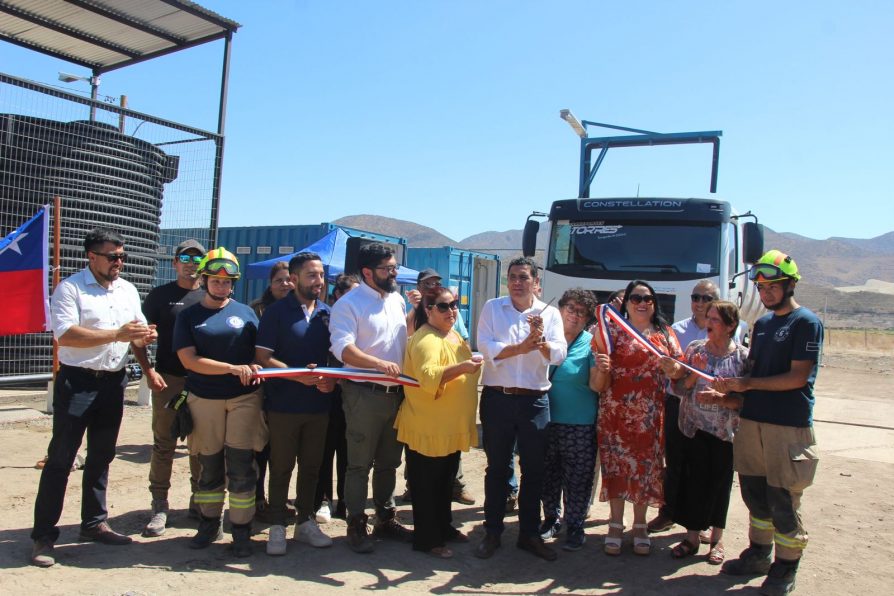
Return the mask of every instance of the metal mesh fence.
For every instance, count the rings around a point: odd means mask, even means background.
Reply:
[[[98,225],[112,229],[125,236],[128,259],[122,277],[135,284],[143,297],[154,286],[174,279],[171,263],[173,247],[186,238],[185,233],[210,247],[217,216],[221,140],[218,135],[10,76],[0,73],[0,237],[8,234],[57,196],[61,198],[61,214],[51,213],[52,218],[61,217],[61,276],[62,280],[87,265],[82,243],[86,232]],[[0,381],[50,374],[52,365],[52,341],[49,333],[0,337]]]

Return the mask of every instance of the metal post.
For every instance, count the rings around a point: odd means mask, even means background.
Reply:
[[[98,70],[94,70],[89,82],[91,86],[91,100],[95,103],[98,99],[98,90],[100,82],[99,74]],[[90,122],[96,122],[96,105],[93,103],[90,108]]]
[[[61,280],[61,198],[55,195],[53,203],[53,252],[52,285],[51,292],[55,290]],[[54,386],[57,372],[59,367],[58,352],[58,344],[54,335],[52,346],[52,352],[53,360],[50,383],[48,383],[46,401],[46,413],[53,414],[53,400]]]
[[[228,85],[232,32],[228,32],[225,38],[225,44],[222,68],[218,123],[218,133],[221,137],[216,139],[215,166],[212,195],[210,248],[217,245],[217,235],[220,207],[220,198],[222,171],[222,165],[224,153],[224,137],[227,103]]]
[[[119,130],[123,135],[125,132],[126,117],[124,112],[119,113]],[[127,96],[123,94],[120,98],[120,106],[123,108],[127,108]]]

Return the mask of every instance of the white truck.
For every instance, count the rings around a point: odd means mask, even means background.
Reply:
[[[714,199],[650,197],[616,198],[590,198],[589,189],[608,148],[693,143],[712,143],[714,147],[710,192],[716,191],[720,131],[664,134],[586,121],[580,122],[566,109],[560,114],[581,137],[580,185],[578,198],[555,201],[548,214],[536,212],[528,217],[523,236],[523,254],[534,257],[541,218],[546,217],[549,228],[548,242],[543,255],[541,281],[544,301],[560,297],[567,288],[580,287],[593,291],[600,302],[635,279],[646,280],[654,287],[663,313],[670,323],[691,315],[689,295],[697,280],[710,279],[720,288],[721,297],[739,305],[741,318],[750,325],[764,312],[755,290],[744,273],[763,253],[763,228],[752,213],[737,214],[727,202]],[[586,130],[589,125],[637,133],[629,136],[589,137]],[[601,152],[591,168],[592,154],[598,148]]]

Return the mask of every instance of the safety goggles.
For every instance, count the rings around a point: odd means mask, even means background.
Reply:
[[[93,251],[89,251],[94,254],[103,257],[110,262],[114,262],[121,261],[123,264],[127,259],[128,254],[124,252],[118,253],[104,253]]]
[[[459,300],[455,300],[449,303],[445,302],[438,302],[433,305],[439,312],[444,313],[448,312],[450,310],[457,310],[459,306]]]
[[[628,300],[632,303],[637,305],[642,303],[651,304],[655,302],[655,297],[649,294],[643,295],[635,294],[631,294]]]
[[[783,270],[776,266],[771,264],[759,264],[753,266],[749,271],[748,276],[750,281],[757,283],[766,282],[775,282],[791,278]]]
[[[223,259],[212,259],[206,263],[202,272],[203,274],[216,276],[223,275],[233,277],[238,277],[239,274],[238,265],[231,261]]]
[[[191,263],[197,265],[201,262],[204,257],[200,255],[181,254],[177,256],[177,259],[180,263],[187,264]]]
[[[692,294],[690,297],[692,302],[696,302],[709,303],[713,301],[714,297],[710,295]]]

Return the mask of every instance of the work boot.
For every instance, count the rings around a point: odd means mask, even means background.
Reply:
[[[168,509],[168,500],[152,500],[152,509],[153,515],[143,530],[142,537],[157,537],[163,535],[166,528]]]
[[[375,543],[369,533],[367,522],[367,516],[364,514],[357,514],[350,517],[348,521],[347,535],[349,547],[356,553],[372,553],[375,547]]]
[[[232,535],[233,541],[231,547],[232,553],[237,557],[243,558],[253,555],[253,549],[251,541],[251,523],[246,524],[232,524]]]
[[[408,543],[413,541],[413,531],[403,525],[396,519],[394,510],[384,510],[381,515],[377,515],[377,519],[373,531],[374,536],[382,538],[389,538]]]
[[[751,542],[750,546],[741,552],[738,559],[726,561],[721,568],[721,572],[726,574],[739,576],[744,575],[765,575],[769,572],[771,565],[771,545],[759,545]]]
[[[795,587],[795,579],[798,566],[800,560],[790,561],[782,560],[777,558],[771,565],[767,576],[760,588],[760,593],[765,596],[784,596],[791,593]]]
[[[209,518],[202,516],[200,519],[198,530],[195,536],[191,539],[190,548],[197,549],[202,549],[206,548],[216,541],[221,539],[223,536],[220,518]]]

